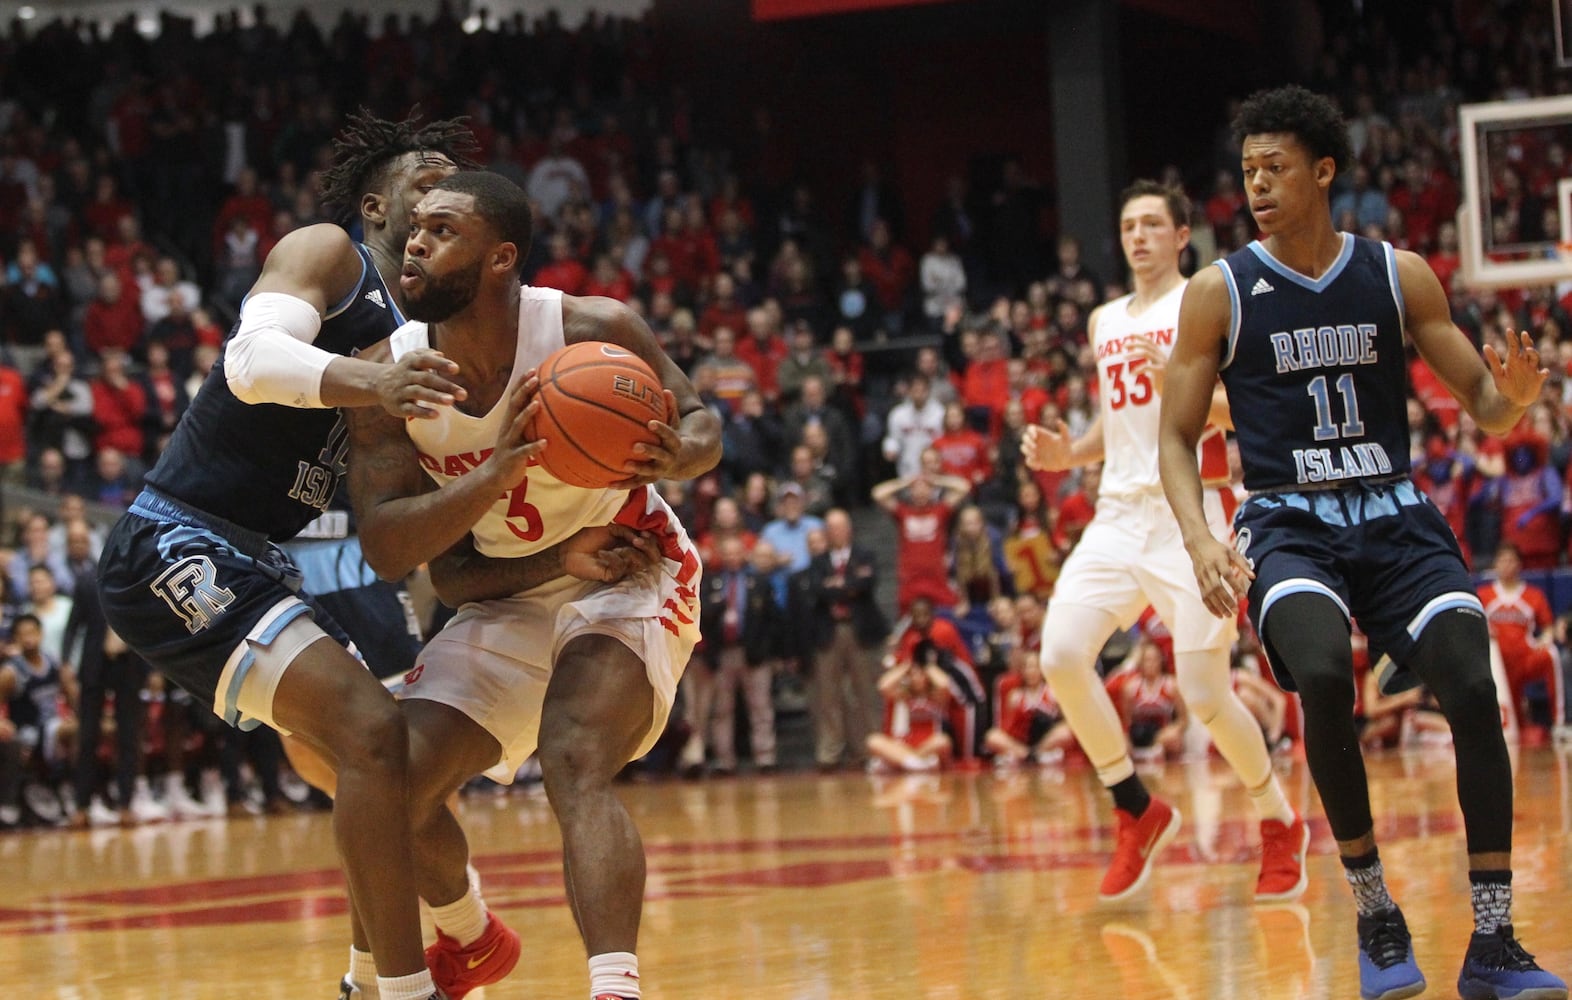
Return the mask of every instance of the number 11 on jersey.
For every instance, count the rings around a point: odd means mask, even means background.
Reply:
[[[1353,373],[1345,372],[1337,378],[1336,388],[1343,401],[1345,419],[1340,428],[1334,423],[1326,374],[1317,376],[1308,385],[1307,392],[1315,401],[1317,422],[1313,432],[1315,440],[1320,441],[1336,439],[1342,437],[1362,437],[1366,431],[1360,418]]]

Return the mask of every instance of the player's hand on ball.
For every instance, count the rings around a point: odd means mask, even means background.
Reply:
[[[659,563],[661,557],[657,542],[652,534],[616,524],[584,528],[562,543],[561,555],[564,572],[576,578],[607,583],[614,583]]]
[[[667,478],[680,467],[679,459],[683,445],[679,427],[672,423],[651,419],[646,426],[660,439],[655,443],[639,443],[634,446],[634,455],[623,467],[629,477],[611,486],[615,489],[633,489],[639,486],[652,484]],[[662,389],[669,420],[678,420],[676,399],[670,389]]]
[[[1247,593],[1254,574],[1247,560],[1232,546],[1210,537],[1195,545],[1188,547],[1201,596],[1209,611],[1216,617],[1228,618],[1237,614],[1239,598]]]
[[[1072,443],[1068,426],[1061,420],[1056,420],[1053,425],[1029,425],[1022,436],[1021,447],[1022,456],[1028,468],[1037,471],[1055,471],[1070,467]]]
[[[540,379],[532,374],[513,387],[507,398],[507,410],[492,455],[486,460],[493,463],[501,480],[510,486],[525,478],[529,464],[546,448],[546,441],[532,439],[530,423],[541,405],[535,398]]]
[[[450,379],[460,371],[458,365],[439,352],[428,348],[411,351],[394,364],[387,365],[377,380],[376,389],[380,403],[387,412],[396,417],[428,419],[437,416],[438,407],[449,406],[466,397],[466,390]]]
[[[1541,386],[1550,373],[1541,366],[1540,356],[1529,333],[1507,330],[1505,334],[1506,358],[1502,358],[1492,345],[1484,346],[1484,356],[1499,392],[1514,404],[1527,407],[1539,398]]]

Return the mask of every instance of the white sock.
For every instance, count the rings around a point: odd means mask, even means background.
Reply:
[[[351,946],[348,977],[365,1000],[379,1000],[375,962],[371,953],[359,950]]]
[[[1295,818],[1295,813],[1288,801],[1275,774],[1272,774],[1262,786],[1249,790],[1249,794],[1258,812],[1262,819],[1276,819],[1287,825],[1291,825]]]
[[[452,903],[430,907],[433,921],[445,934],[458,940],[461,946],[467,947],[481,937],[486,929],[488,918],[487,910],[472,886],[468,886],[464,894]]]
[[[402,977],[377,977],[377,986],[381,1000],[430,1000],[436,989],[429,970],[423,969],[420,972]]]
[[[638,961],[635,954],[626,952],[598,954],[588,960],[591,998],[613,996],[636,1000],[641,997],[639,982]]]

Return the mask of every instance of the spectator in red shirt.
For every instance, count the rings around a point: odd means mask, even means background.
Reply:
[[[1004,407],[1010,400],[1008,354],[1003,336],[999,331],[991,329],[980,334],[977,354],[967,366],[962,378],[961,398],[966,408],[968,417],[974,421],[985,422],[996,434]]]
[[[755,374],[756,383],[767,400],[773,403],[779,398],[777,371],[780,364],[788,355],[788,347],[773,322],[770,311],[762,307],[757,307],[747,312],[747,333],[736,341],[735,355],[750,365]]]
[[[1068,554],[1079,540],[1083,531],[1094,517],[1102,469],[1101,463],[1084,466],[1079,477],[1079,487],[1064,499],[1060,505],[1053,529],[1053,543],[1062,556]]]
[[[1019,765],[1031,759],[1044,765],[1062,761],[1065,751],[1077,744],[1075,738],[1063,716],[1062,710],[1052,696],[1043,677],[1038,656],[1034,653],[1023,653],[1019,660],[1019,683],[1001,687],[998,723],[985,735],[985,747],[993,753],[996,767]]]
[[[632,276],[619,266],[610,254],[602,253],[596,256],[593,270],[583,286],[582,294],[592,296],[603,296],[625,302],[632,297],[634,290],[634,282]]]
[[[864,356],[856,349],[853,329],[848,326],[836,326],[832,335],[831,346],[824,351],[832,374],[834,402],[853,423],[860,420],[865,411],[866,402],[861,388],[865,365]]]
[[[868,241],[859,253],[858,260],[863,274],[873,287],[878,304],[884,313],[886,327],[899,328],[916,272],[915,262],[908,250],[893,242],[888,224],[884,219],[875,219],[870,228]]]
[[[236,178],[233,192],[223,202],[214,223],[213,238],[215,254],[221,252],[225,236],[230,230],[232,222],[236,219],[244,219],[256,233],[266,232],[272,223],[273,206],[270,200],[260,189],[257,173],[253,167],[248,166],[241,169]]]
[[[937,605],[948,608],[956,604],[956,596],[950,587],[947,560],[949,525],[954,511],[968,496],[972,484],[962,478],[943,476],[931,477],[920,473],[915,476],[900,477],[883,482],[873,488],[871,498],[895,519],[897,527],[898,607],[903,614],[917,597],[927,597]]]
[[[723,272],[715,276],[711,284],[711,298],[700,315],[698,330],[701,340],[708,341],[717,327],[726,326],[734,330],[744,329],[747,324],[747,310],[737,298],[735,279],[728,273]]]
[[[144,424],[148,415],[148,402],[143,386],[127,375],[127,357],[123,351],[111,349],[101,353],[101,372],[90,384],[93,400],[93,419],[97,429],[94,438],[94,450],[116,449],[128,457],[128,463],[139,464],[144,448]]]
[[[98,295],[88,306],[83,318],[84,338],[89,351],[95,353],[117,348],[128,352],[138,347],[142,339],[145,321],[136,299],[127,293],[119,275],[111,271],[100,278]]]
[[[570,295],[584,294],[584,288],[590,277],[582,263],[573,257],[568,237],[561,233],[554,233],[548,240],[550,261],[539,269],[532,280],[533,285],[558,289]]]
[[[948,475],[959,477],[971,483],[974,490],[992,477],[993,467],[990,440],[967,425],[964,407],[958,402],[951,402],[944,410],[944,433],[934,440],[931,446],[939,455],[941,471]]]
[[[19,371],[10,365],[0,362],[0,480],[12,483],[20,482],[24,474],[27,455],[26,444],[26,429],[29,399],[25,381]]]
[[[120,220],[135,213],[131,203],[120,196],[114,176],[107,173],[98,175],[93,200],[82,208],[81,216],[91,233],[109,242],[116,242],[120,233]]]
[[[1553,719],[1543,706],[1562,704],[1551,627],[1553,620],[1547,597],[1541,589],[1522,580],[1523,559],[1512,543],[1504,543],[1498,548],[1495,560],[1496,579],[1479,587],[1479,596],[1484,608],[1491,637],[1499,650],[1514,705],[1520,718],[1548,725]]]

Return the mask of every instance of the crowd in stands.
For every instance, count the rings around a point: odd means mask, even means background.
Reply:
[[[305,11],[279,26],[259,7],[200,36],[169,14],[156,34],[56,20],[0,38],[0,470],[6,489],[0,600],[0,822],[123,822],[283,807],[304,793],[281,776],[276,737],[228,731],[205,709],[123,662],[134,657],[96,621],[91,568],[108,519],[127,504],[219,353],[226,329],[271,247],[291,229],[324,220],[315,181],[345,113],[468,115],[485,166],[519,182],[538,210],[527,280],[576,294],[613,296],[636,308],[724,424],[724,460],[710,475],[663,489],[705,552],[704,644],[682,684],[686,711],[663,766],[693,774],[777,767],[776,712],[808,712],[818,766],[930,769],[951,761],[1057,762],[1076,751],[1034,659],[1045,600],[1096,504],[1099,472],[1029,473],[1018,454],[1027,423],[1062,420],[1077,434],[1097,416],[1097,379],[1085,328],[1091,309],[1125,292],[1121,276],[1096,274],[1081,249],[1107,233],[1038,233],[1054,263],[1038,275],[989,254],[988,232],[1019,225],[1032,183],[1012,160],[989,191],[956,177],[931,219],[916,220],[873,162],[844,165],[859,185],[842,212],[801,183],[775,184],[752,140],[711,140],[706,117],[660,69],[645,22],[591,15],[575,29],[550,14],[466,30],[445,6],[434,18],[353,15],[322,26]],[[1339,183],[1332,207],[1340,226],[1422,253],[1449,288],[1457,323],[1481,345],[1527,329],[1552,368],[1543,399],[1508,439],[1485,439],[1419,360],[1412,364],[1411,432],[1416,474],[1481,566],[1505,544],[1531,573],[1563,565],[1572,544],[1572,345],[1564,287],[1478,292],[1454,280],[1458,270],[1459,103],[1565,91],[1532,4],[1507,4],[1476,25],[1432,13],[1422,48],[1371,12],[1337,24],[1309,85],[1338,96],[1351,124],[1358,163]],[[1169,677],[1162,624],[1149,619],[1106,651],[1110,687],[1144,756],[1186,752],[1184,708]],[[1226,125],[1232,109],[1216,108],[1217,158],[1165,171],[1195,202],[1190,269],[1254,238]],[[1490,193],[1500,246],[1560,231],[1554,194],[1567,150],[1555,141],[1493,158]],[[1514,708],[1543,726],[1564,722],[1552,655],[1567,631],[1510,587],[1503,604],[1531,611],[1509,642]],[[1296,715],[1246,634],[1238,649],[1239,689],[1273,748],[1291,748]],[[1426,729],[1422,692],[1399,706],[1367,704],[1373,742]],[[889,552],[856,541],[883,518],[897,541]]]

